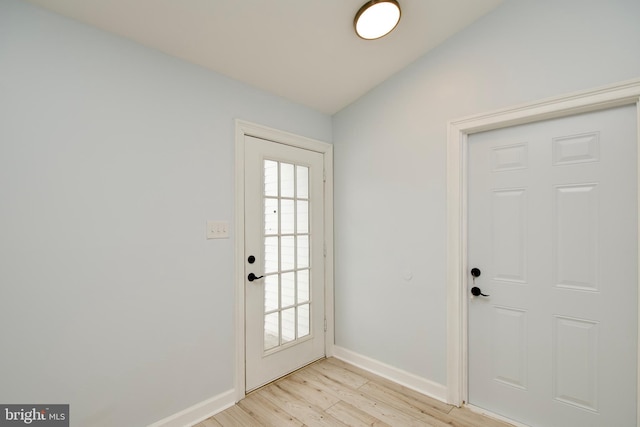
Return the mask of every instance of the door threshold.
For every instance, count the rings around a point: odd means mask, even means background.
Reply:
[[[498,414],[494,413],[483,408],[478,407],[468,403],[465,403],[463,406],[473,412],[493,419],[507,423],[515,427],[532,427],[528,425],[521,423]]]
[[[259,391],[264,388],[273,384],[274,383],[284,379],[296,373],[301,370],[306,368],[312,365],[320,362],[326,359],[326,355],[319,358],[311,361],[282,376],[277,378],[251,390],[245,391],[245,397],[249,395]]]

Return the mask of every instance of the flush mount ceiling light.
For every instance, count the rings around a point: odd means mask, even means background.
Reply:
[[[381,38],[392,31],[397,25],[400,19],[401,13],[399,3],[395,0],[370,0],[362,6],[355,16],[354,23],[355,30],[358,36],[364,39],[369,40]]]

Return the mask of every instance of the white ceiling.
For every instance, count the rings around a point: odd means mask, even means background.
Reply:
[[[30,2],[145,45],[328,114],[335,113],[452,35],[500,4],[504,0],[399,0],[402,8],[402,19],[394,32],[378,40],[366,41],[357,37],[353,30],[353,17],[366,0],[29,0]]]

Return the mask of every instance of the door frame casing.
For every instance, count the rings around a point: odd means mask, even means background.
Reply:
[[[245,379],[245,264],[245,235],[244,231],[245,213],[245,178],[245,136],[250,136],[298,148],[309,150],[323,154],[324,176],[324,241],[325,255],[324,259],[325,277],[324,289],[325,327],[325,356],[333,356],[334,338],[334,266],[333,219],[333,146],[328,143],[290,133],[242,120],[236,118],[235,125],[235,243],[235,369],[235,397],[236,403],[244,398],[246,390]]]
[[[468,402],[468,359],[467,296],[468,280],[467,247],[468,241],[467,222],[468,137],[475,133],[594,111],[628,105],[636,105],[636,143],[639,148],[637,161],[638,175],[638,210],[640,223],[640,78],[595,89],[537,101],[505,109],[453,120],[448,123],[447,144],[447,335],[447,403],[460,406]],[[637,426],[640,427],[640,362],[640,336],[638,337]],[[640,270],[640,258],[637,264]],[[640,295],[637,307],[640,307]]]

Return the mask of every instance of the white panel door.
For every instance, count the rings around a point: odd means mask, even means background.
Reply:
[[[246,391],[252,390],[324,356],[324,217],[323,154],[245,135],[245,323]]]
[[[628,106],[475,134],[469,138],[468,175],[468,253],[469,277],[468,330],[468,403],[528,425],[540,427],[636,426],[638,265],[637,162],[635,106]],[[472,296],[472,287],[477,287],[484,295]],[[479,277],[472,278],[471,268],[480,269]]]

